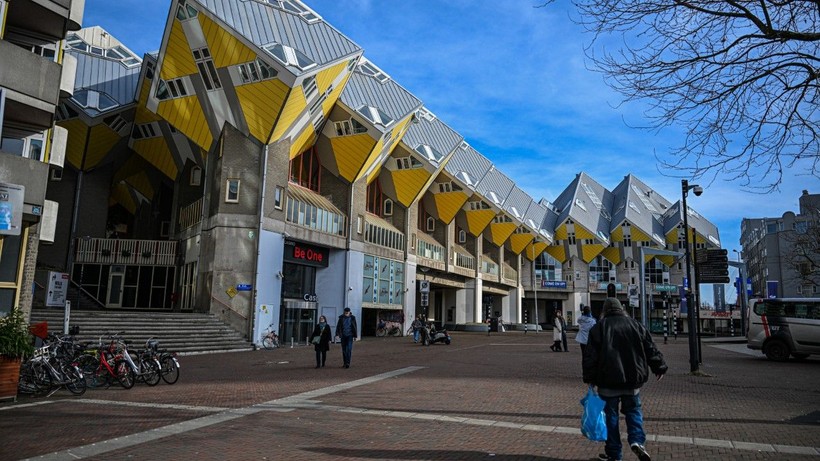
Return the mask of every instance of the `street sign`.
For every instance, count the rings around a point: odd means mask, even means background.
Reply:
[[[420,295],[420,306],[423,307],[427,307],[429,304],[429,293],[425,292],[421,292]]]
[[[726,284],[730,282],[728,270],[728,255],[726,249],[706,249],[697,252],[696,261],[698,277],[698,283]]]
[[[429,293],[430,291],[430,282],[426,280],[420,280],[419,283],[419,291],[422,293]]]

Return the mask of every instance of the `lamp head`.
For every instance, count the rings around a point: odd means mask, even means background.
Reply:
[[[692,185],[692,190],[695,196],[701,196],[703,192],[703,188],[701,186],[697,185],[693,186]]]

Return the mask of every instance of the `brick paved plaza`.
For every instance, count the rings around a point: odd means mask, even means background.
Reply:
[[[579,434],[580,400],[586,389],[580,378],[580,350],[571,338],[569,353],[549,352],[552,334],[514,332],[488,335],[457,332],[451,345],[419,346],[407,338],[368,338],[355,344],[351,369],[342,369],[340,348],[333,344],[325,369],[315,369],[313,347],[181,357],[181,378],[174,386],[92,389],[77,398],[62,391],[48,398],[24,398],[0,404],[0,459],[267,460],[486,460],[505,461],[589,460],[603,451],[603,445],[587,441]],[[703,341],[703,370],[712,377],[694,377],[689,374],[687,338],[681,337],[666,344],[655,337],[671,368],[662,382],[650,382],[643,390],[648,449],[654,460],[738,460],[755,459],[820,460],[820,359],[776,364],[746,350],[744,345]],[[636,459],[626,451],[624,459]]]

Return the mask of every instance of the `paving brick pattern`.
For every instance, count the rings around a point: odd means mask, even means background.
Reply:
[[[112,446],[84,459],[321,460],[588,460],[604,450],[602,444],[587,441],[577,431],[585,387],[580,378],[580,349],[570,338],[570,353],[550,352],[551,335],[514,332],[492,335],[456,332],[451,345],[419,346],[407,338],[368,338],[354,345],[352,368],[342,369],[340,347],[333,345],[325,368],[316,370],[312,347],[180,357],[182,377],[174,386],[92,389],[79,398],[60,392],[48,398],[24,398],[0,404],[0,459],[23,459],[62,451],[55,459],[74,459],[63,451],[94,443],[94,448]],[[645,428],[652,441],[646,444],[654,460],[820,460],[820,359],[779,363],[704,343],[702,369],[712,377],[694,377],[689,374],[687,339],[682,337],[660,346],[671,368],[661,382],[651,381],[643,390]],[[191,424],[227,409],[250,409],[246,414],[146,442],[117,443],[132,434],[157,434],[153,430],[181,423]],[[270,405],[261,410],[257,405],[414,366],[425,368],[323,394],[293,406]],[[750,449],[736,448],[745,441]],[[623,458],[636,459],[628,451]]]

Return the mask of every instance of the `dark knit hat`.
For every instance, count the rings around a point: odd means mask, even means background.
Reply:
[[[617,298],[613,298],[609,297],[611,298],[606,298],[604,302],[603,307],[604,312],[619,311],[623,311],[623,307],[620,302]]]
[[[349,312],[352,310],[348,307],[345,307],[344,310],[344,312]]]

